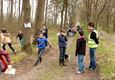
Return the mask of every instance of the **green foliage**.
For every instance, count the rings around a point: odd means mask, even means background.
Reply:
[[[99,48],[97,49],[98,61],[99,66],[100,76],[103,78],[109,78],[107,77],[111,78],[113,73],[115,73],[115,64],[113,62],[114,58],[112,58],[112,56],[114,53],[115,52],[111,49],[113,48],[111,45],[113,44],[109,43],[109,41],[101,38],[100,41],[101,41],[99,45]],[[108,46],[106,45],[108,44],[111,46]]]

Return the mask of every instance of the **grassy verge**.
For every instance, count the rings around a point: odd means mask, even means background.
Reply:
[[[102,37],[100,39],[100,44],[98,50],[97,48],[98,61],[99,67],[100,75],[102,79],[106,79],[107,77],[107,79],[111,78],[115,76],[115,58],[114,54],[115,50],[114,51],[115,43],[106,38]]]

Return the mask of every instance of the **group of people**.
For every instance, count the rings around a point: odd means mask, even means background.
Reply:
[[[11,60],[10,55],[7,51],[5,47],[7,44],[12,51],[13,51],[14,55],[16,55],[16,52],[12,45],[12,40],[11,39],[10,32],[9,34],[5,28],[2,28],[1,31],[0,35],[1,37],[1,45],[2,49],[0,49],[0,73],[3,72],[5,72],[7,69],[10,64],[11,67],[10,63],[11,65]],[[47,45],[48,40],[47,42],[48,34],[48,30],[44,25],[43,28],[42,27],[40,34],[39,32],[38,37],[36,41],[37,41],[37,47],[39,48],[38,55],[39,53],[38,58],[38,60],[37,60],[35,65],[37,65],[38,62],[42,60],[42,56],[45,50],[45,48]],[[22,31],[20,30],[17,35],[16,38],[17,39],[18,39],[21,45],[22,48],[23,44],[23,37],[24,35]]]
[[[89,55],[90,59],[89,70],[95,70],[96,68],[96,53],[95,55],[96,51],[97,46],[98,48],[99,41],[99,37],[97,32],[94,28],[94,24],[95,23],[91,22],[89,23],[88,24],[89,33],[88,40],[89,53],[90,53]],[[77,56],[77,61],[79,69],[77,72],[79,74],[83,73],[84,71],[84,57],[86,54],[86,44],[87,40],[86,42],[86,36],[85,38],[84,32],[82,28],[78,27],[77,30],[78,34],[79,34],[78,38],[76,42],[76,45],[75,56]],[[58,36],[59,48],[60,52],[59,61],[60,66],[66,66],[65,61],[68,57],[66,53],[67,41],[68,41],[66,35],[65,31],[63,30],[61,30],[59,35]]]
[[[8,66],[11,62],[11,60],[8,53],[5,48],[5,45],[8,44],[8,45],[15,55],[16,55],[16,52],[12,46],[12,45],[11,41],[12,42],[10,38],[10,34],[4,29],[2,29],[1,32],[2,32],[1,35],[1,45],[3,49],[0,50],[0,72],[5,71],[7,68],[7,64]],[[88,41],[89,50],[90,56],[90,60],[89,69],[91,70],[95,70],[96,68],[96,58],[95,54],[96,52],[96,48],[97,48],[99,43],[98,34],[96,30],[94,28],[94,24],[95,23],[92,22],[88,23],[88,28],[90,32],[89,34]],[[77,33],[78,31],[79,37],[77,38],[76,45],[75,56],[79,57],[76,59],[78,59],[77,61],[79,69],[77,72],[79,74],[83,73],[84,71],[84,57],[86,53],[86,37],[84,36],[84,32],[82,28],[81,29],[79,25],[77,28]],[[49,43],[48,38],[48,30],[44,25],[42,29],[39,33],[38,33],[36,41],[37,43],[38,53],[38,57],[34,64],[35,67],[38,63],[41,63],[42,59],[43,54],[44,55],[46,47],[49,45],[51,47],[53,46]],[[59,57],[59,65],[62,66],[68,66],[65,64],[65,60],[68,60],[69,56],[70,55],[66,54],[67,42],[68,41],[66,32],[64,31],[66,30],[59,30],[61,31],[57,34],[58,38],[59,52],[60,52]],[[20,32],[18,33],[17,38],[19,38],[21,44],[23,40],[23,35],[22,31],[18,31]],[[6,58],[3,58],[4,57]]]

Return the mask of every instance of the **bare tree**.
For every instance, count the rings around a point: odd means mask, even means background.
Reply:
[[[3,0],[1,0],[1,19],[3,22]]]
[[[24,35],[24,41],[23,39],[24,47],[23,45],[22,50],[27,51],[25,52],[31,53],[32,51],[31,41],[31,37],[32,33],[31,35],[31,29],[28,29],[24,27],[23,29]],[[30,4],[30,0],[23,0],[22,8],[23,6],[22,10],[23,8],[22,12],[23,10],[23,17],[24,23],[29,23],[30,21],[30,17],[31,9]]]
[[[45,0],[39,0],[37,6],[36,14],[35,25],[35,37],[40,30],[44,23],[44,18],[45,4]]]
[[[13,14],[13,0],[11,0],[11,10],[10,17],[12,20]]]

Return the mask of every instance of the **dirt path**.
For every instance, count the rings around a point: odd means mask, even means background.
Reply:
[[[86,70],[84,74],[80,75],[76,74],[76,59],[73,52],[72,54],[69,50],[66,52],[71,54],[71,61],[66,64],[69,66],[64,67],[60,67],[58,63],[58,56],[59,54],[58,49],[57,47],[53,49],[46,53],[46,54],[43,58],[43,60],[41,64],[39,64],[35,67],[33,67],[33,63],[35,62],[36,58],[37,55],[33,55],[33,56],[27,58],[21,62],[18,63],[13,66],[15,67],[17,71],[16,70],[16,75],[14,76],[8,75],[4,75],[4,74],[0,76],[0,80],[100,80],[97,77],[97,76],[96,72],[93,72]],[[68,44],[68,48],[72,48],[70,47],[73,46],[73,41],[74,41],[72,37],[70,40],[69,38]],[[85,62],[86,67],[88,67],[88,65],[87,65],[89,61],[88,55],[87,57],[86,55]]]

